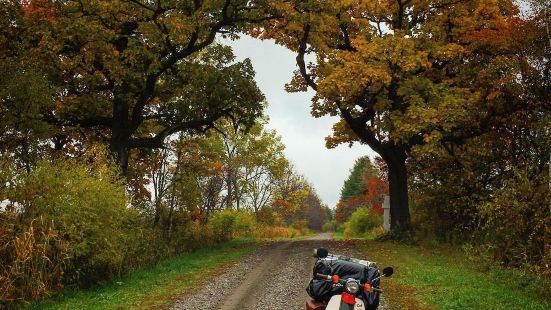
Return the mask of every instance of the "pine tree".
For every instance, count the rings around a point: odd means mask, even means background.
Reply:
[[[363,183],[366,178],[363,176],[370,175],[376,176],[376,170],[368,156],[364,156],[357,159],[353,167],[350,171],[350,175],[345,181],[341,189],[340,198],[340,202],[350,198],[358,198],[363,196],[364,189],[365,187]]]

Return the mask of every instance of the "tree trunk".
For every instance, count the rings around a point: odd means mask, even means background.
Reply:
[[[155,227],[159,224],[161,215],[161,209],[162,207],[160,199],[158,201],[156,198],[155,205],[155,210],[153,223],[153,227]]]
[[[410,229],[410,220],[408,196],[408,178],[406,164],[406,158],[405,154],[401,155],[397,152],[385,160],[387,164],[388,168],[389,189],[390,197],[391,229],[391,231],[398,233]]]
[[[130,147],[130,126],[128,117],[129,115],[129,111],[128,104],[123,96],[119,94],[115,94],[115,100],[113,106],[112,133],[110,143],[110,150],[115,155],[115,159],[121,170],[121,175],[127,176]],[[124,90],[128,88],[124,82],[120,93],[124,93]]]
[[[233,184],[232,180],[233,176],[231,167],[228,167],[228,170],[226,182],[227,189],[226,206],[227,209],[232,209],[233,205]]]
[[[123,137],[117,137],[113,131],[113,137],[111,138],[110,147],[111,152],[114,154],[116,162],[121,170],[122,175],[126,176],[128,171],[129,147],[129,141]]]

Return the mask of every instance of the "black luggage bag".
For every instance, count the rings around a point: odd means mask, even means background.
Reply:
[[[330,300],[332,296],[343,293],[343,288],[335,286],[329,281],[316,279],[315,275],[319,273],[327,275],[337,275],[342,279],[346,279],[353,278],[359,280],[362,284],[369,283],[374,279],[380,276],[379,270],[376,268],[368,267],[361,264],[343,260],[326,258],[316,260],[313,270],[313,278],[306,289],[309,296],[316,300],[326,302]],[[367,293],[362,291],[358,297],[364,301],[367,310],[372,310],[377,309],[379,303],[380,295],[378,292]],[[379,280],[376,280],[372,285],[379,287]]]

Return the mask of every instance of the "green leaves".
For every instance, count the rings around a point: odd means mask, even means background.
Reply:
[[[138,216],[134,209],[128,209],[124,186],[113,169],[94,168],[73,162],[58,162],[50,163],[43,160],[31,174],[18,176],[19,182],[11,187],[7,199],[20,210],[18,227],[24,229],[33,225],[36,220],[51,226],[52,233],[62,235],[67,247],[65,260],[63,283],[77,284],[92,283],[97,280],[119,274],[123,267],[126,254],[135,249],[138,233]],[[95,157],[96,162],[101,160]]]
[[[127,170],[129,150],[135,148],[157,148],[163,145],[168,136],[178,132],[203,133],[222,117],[227,117],[250,126],[261,114],[265,100],[254,81],[254,72],[249,61],[235,62],[230,48],[215,43],[217,35],[223,33],[233,36],[247,24],[267,17],[269,10],[265,2],[247,1],[204,1],[200,2],[124,0],[108,1],[76,1],[54,2],[43,0],[34,0],[24,4],[14,3],[1,12],[0,22],[9,26],[0,32],[0,55],[6,55],[9,64],[29,64],[40,69],[45,81],[53,91],[49,93],[56,105],[41,105],[40,110],[44,119],[74,140],[85,144],[88,139],[74,134],[73,129],[77,128],[88,136],[98,136],[110,145],[121,165],[124,174]],[[17,36],[21,46],[11,43],[10,39]]]

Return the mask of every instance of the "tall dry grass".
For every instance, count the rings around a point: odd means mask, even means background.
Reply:
[[[40,218],[31,222],[27,225],[19,223],[17,216],[14,212],[4,211],[0,213],[0,304],[7,306],[19,301],[36,300],[58,290],[62,287],[64,265],[68,262],[68,245],[54,228],[52,223],[46,223]]]

